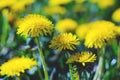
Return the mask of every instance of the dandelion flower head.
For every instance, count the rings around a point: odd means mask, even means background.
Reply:
[[[58,49],[59,51],[63,50],[67,50],[65,49],[70,50],[74,50],[75,48],[75,46],[79,45],[79,40],[76,35],[74,35],[71,33],[63,33],[59,35],[54,37],[51,41],[50,43],[52,43],[48,46],[53,49]]]
[[[80,40],[84,40],[86,35],[90,28],[89,24],[85,23],[87,24],[83,24],[79,26],[78,27],[76,30],[76,36],[77,34]]]
[[[60,32],[66,32],[73,31],[77,26],[77,22],[69,18],[68,18],[61,20],[56,23],[56,30]]]
[[[37,37],[41,35],[45,35],[53,33],[52,32],[53,26],[52,22],[45,17],[40,15],[34,14],[30,14],[24,17],[24,18],[19,21],[18,27],[17,34],[25,35],[26,36]]]
[[[98,8],[105,9],[109,7],[114,5],[115,4],[115,0],[90,0],[90,2],[94,3],[98,3],[96,4],[100,7]]]
[[[12,5],[11,6],[12,11],[17,12],[26,10],[25,9],[25,7],[35,2],[35,0],[16,0],[16,2]]]
[[[120,26],[116,26],[116,30],[117,36],[120,36]]]
[[[85,66],[85,62],[86,63],[94,62],[96,59],[96,55],[90,52],[84,51],[86,52],[76,53],[75,55],[69,56],[71,57],[67,60],[66,64],[67,62],[67,64],[76,62],[81,63],[83,64],[81,65]]]
[[[19,11],[17,12],[22,11],[26,8],[25,7],[33,3],[34,2],[36,1],[34,0],[0,0],[0,9],[3,8],[8,7],[14,12],[15,12]]]
[[[49,6],[45,7],[45,12],[49,15],[59,14],[62,15],[66,13],[66,8],[65,8],[61,6]]]
[[[94,48],[92,47],[97,48],[101,48],[105,43],[114,38],[115,38],[116,34],[116,30],[115,32],[116,27],[115,26],[112,22],[102,20],[100,21],[96,21],[91,23],[91,28],[88,32],[85,38],[85,44],[84,42],[85,46],[87,46],[89,48]]]
[[[15,0],[0,0],[0,9],[7,7],[9,7],[15,3],[17,1]]]
[[[24,73],[26,69],[27,70],[28,70],[32,68],[32,67],[37,65],[37,62],[34,60],[29,58],[21,57],[22,58],[18,57],[14,57],[16,58],[11,59],[7,62],[3,63],[0,67],[0,74],[4,76],[4,75],[11,76],[20,76],[20,73]]]
[[[112,15],[112,19],[117,22],[120,22],[120,8],[118,8],[118,9],[114,11]]]
[[[72,1],[73,0],[49,0],[49,5],[53,5],[51,6],[56,5],[61,5],[66,4]]]

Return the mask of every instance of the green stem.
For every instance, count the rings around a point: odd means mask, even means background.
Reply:
[[[98,66],[94,77],[93,80],[101,80],[103,68],[103,57],[100,56]]]
[[[69,66],[70,78],[72,80],[79,80],[79,76],[76,65],[74,66],[71,65],[73,64],[68,64]],[[67,60],[69,57],[69,53],[65,53],[67,54],[66,56]]]
[[[40,80],[43,80],[42,76],[41,71],[38,66],[38,74],[40,78]]]
[[[120,41],[118,44],[118,49],[117,60],[117,69],[120,69]]]
[[[71,80],[75,80],[74,79],[72,72],[72,65],[70,63],[69,66],[70,78]]]
[[[68,64],[69,68],[70,75],[70,79],[73,80],[74,79],[72,73],[72,64]],[[69,58],[69,54],[68,51],[65,55],[67,59]]]
[[[83,71],[85,79],[86,80],[88,80],[87,77],[86,71]]]
[[[9,29],[8,16],[8,12],[4,11],[6,12],[3,12],[2,16],[3,14],[3,23],[2,30],[2,34],[1,38],[2,46],[5,46],[6,45],[6,41],[8,34]]]
[[[38,70],[37,68],[39,78],[41,79],[39,80],[43,80],[43,78],[41,72],[41,70],[37,65]],[[33,56],[36,60],[35,56],[35,52],[33,52]]]
[[[93,80],[101,80],[101,79],[103,75],[103,63],[104,59],[105,47],[103,47],[100,52],[99,54],[100,54],[98,65],[96,72],[94,76]]]
[[[45,79],[45,80],[49,80],[49,79],[47,68],[47,64],[46,66],[45,59],[43,53],[42,48],[39,42],[39,38],[36,39],[37,43],[39,52],[41,59],[44,71]]]

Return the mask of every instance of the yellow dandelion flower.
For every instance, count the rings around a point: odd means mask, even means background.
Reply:
[[[20,73],[24,73],[25,70],[30,69],[34,66],[38,65],[36,64],[38,63],[34,60],[29,58],[21,57],[22,58],[17,57],[12,59],[11,59],[7,62],[3,63],[0,67],[0,75],[1,75],[5,76],[3,75],[11,76],[20,76]]]
[[[49,6],[45,7],[45,13],[49,14],[48,15],[61,14],[62,15],[66,13],[66,8],[59,6]]]
[[[115,0],[98,0],[98,6],[102,9],[104,9],[114,5],[115,4]]]
[[[116,30],[115,28],[117,35],[118,36],[120,36],[120,26],[116,26]]]
[[[51,34],[53,27],[53,26],[52,22],[45,17],[40,15],[32,14],[30,14],[28,15],[20,21],[19,21],[17,34],[19,34],[23,35],[28,36],[28,35],[32,37],[37,37],[41,35],[44,35]]]
[[[49,5],[59,5],[66,4],[72,1],[73,0],[49,0]]]
[[[104,9],[114,5],[115,4],[115,0],[90,0],[90,2],[94,3],[98,3],[96,4],[100,7],[98,8]]]
[[[0,0],[0,9],[7,7],[9,7],[15,3],[17,1],[15,0]]]
[[[76,30],[76,34],[80,39],[81,40],[85,39],[85,37],[90,28],[89,24],[83,24],[79,26]]]
[[[19,11],[17,12],[22,11],[23,11],[27,5],[33,4],[32,3],[36,0],[0,0],[0,10],[2,8],[9,7],[12,11],[16,12]]]
[[[112,19],[117,22],[120,22],[120,8],[117,9],[117,11],[116,9],[112,15]]]
[[[96,48],[100,48],[108,41],[114,38],[115,38],[116,33],[115,29],[116,29],[114,24],[111,22],[102,20],[100,21],[93,22],[89,25],[91,25],[91,28],[88,32],[85,38],[85,44],[84,42],[85,46],[87,46],[88,48],[92,48],[92,47]]]
[[[67,60],[66,64],[67,62],[67,64],[77,62],[82,63],[83,66],[85,66],[85,63],[92,62],[94,62],[96,59],[96,55],[90,52],[84,51],[86,52],[76,53],[75,55],[69,56],[71,57]]]
[[[33,3],[34,2],[36,1],[34,0],[16,0],[16,1],[11,7],[12,11],[17,12],[24,11],[26,6],[27,6]]]
[[[73,31],[77,26],[77,22],[71,19],[67,18],[62,20],[61,20],[56,23],[56,30],[60,32],[66,32]]]
[[[68,49],[69,50],[74,50],[75,48],[75,46],[79,45],[79,40],[76,35],[74,35],[71,33],[65,33],[61,34],[53,38],[50,43],[52,43],[48,46],[53,49],[58,49],[59,51]]]

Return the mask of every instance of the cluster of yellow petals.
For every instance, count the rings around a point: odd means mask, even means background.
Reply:
[[[84,40],[86,35],[87,35],[87,33],[90,29],[89,22],[88,24],[86,23],[87,24],[82,24],[78,26],[76,30],[76,34],[79,38],[80,40]]]
[[[118,35],[120,34],[120,30],[119,27],[118,27],[113,23],[109,21],[102,20],[98,20],[100,21],[97,21],[89,23],[82,24],[79,26],[78,27],[76,30],[76,35],[78,36],[80,40],[85,40],[84,43],[84,45],[88,47],[89,48],[101,48],[103,46],[112,39],[113,39]]]
[[[120,22],[120,8],[119,8],[115,10],[112,15],[112,19],[116,22]]]
[[[75,55],[69,56],[71,57],[67,60],[66,64],[67,62],[67,64],[76,62],[81,63],[82,63],[83,66],[85,66],[85,63],[94,62],[96,59],[96,55],[90,52],[84,51],[86,52],[76,53]]]
[[[115,0],[90,0],[90,2],[94,3],[98,3],[96,4],[102,9],[104,9],[114,5],[115,4]]]
[[[0,9],[5,8],[3,7],[8,7],[12,5],[17,1],[15,0],[0,0]]]
[[[87,35],[85,37],[85,44],[84,42],[85,46],[87,46],[89,48],[94,48],[92,47],[97,48],[101,48],[105,43],[114,38],[115,38],[115,37],[117,33],[116,34],[116,29],[115,24],[112,23],[112,22],[101,20],[102,21],[97,21],[90,23],[91,28],[90,29],[87,33]]]
[[[53,5],[51,6],[56,5],[61,5],[66,4],[74,0],[49,0],[49,5]]]
[[[51,34],[53,29],[53,25],[52,22],[45,17],[40,15],[34,14],[30,14],[26,16],[18,22],[18,27],[17,34],[25,35],[26,36],[37,37],[43,35]]]
[[[61,6],[46,6],[48,7],[44,7],[46,8],[44,9],[46,14],[51,15],[58,14],[62,15],[66,13],[66,8],[65,8]]]
[[[25,8],[26,6],[31,4],[35,2],[35,0],[0,0],[0,10],[2,8],[9,7],[12,11],[16,12],[17,11],[21,11],[25,10]]]
[[[20,73],[24,73],[26,69],[27,70],[28,70],[32,68],[32,67],[37,65],[37,62],[34,60],[29,58],[23,57],[16,57],[11,59],[7,62],[3,63],[0,67],[0,75],[1,75],[5,76],[3,75],[11,76],[20,76]]]
[[[71,33],[65,33],[61,34],[57,36],[56,36],[52,39],[50,43],[52,43],[48,46],[53,49],[58,49],[59,51],[64,50],[74,50],[75,48],[75,46],[79,45],[79,40],[76,35],[74,35]]]
[[[16,12],[20,11],[24,11],[26,6],[31,4],[36,0],[17,0],[15,4],[11,6],[11,9]]]
[[[73,31],[77,26],[77,22],[69,18],[68,18],[61,20],[56,23],[56,30],[60,32],[66,32]]]

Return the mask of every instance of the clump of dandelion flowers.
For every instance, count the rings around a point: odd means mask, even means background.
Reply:
[[[56,5],[62,5],[72,2],[72,0],[49,0],[49,5],[53,5],[51,6]]]
[[[18,29],[17,34],[25,35],[26,36],[37,37],[41,35],[45,35],[53,33],[52,32],[53,26],[52,22],[45,17],[40,15],[34,14],[30,14],[24,17],[24,18],[19,21],[18,25]]]
[[[17,0],[0,0],[0,9],[7,7],[9,7],[14,4],[14,2]]]
[[[105,9],[114,5],[115,4],[115,0],[90,0],[91,3],[95,3],[100,7],[98,8]]]
[[[10,7],[13,12],[20,12],[25,11],[26,6],[28,6],[35,2],[35,0],[15,0],[14,5],[13,3]]]
[[[77,26],[77,22],[75,20],[68,18],[61,20],[56,23],[56,30],[60,32],[66,32],[73,31]]]
[[[30,5],[36,1],[34,0],[0,0],[0,9],[8,7],[11,8],[9,9],[13,11],[11,12],[19,12],[24,11],[26,6]]]
[[[46,7],[45,8],[45,13],[49,15],[60,14],[61,15],[65,14],[67,10],[66,9],[65,7],[59,6],[48,6]]]
[[[48,46],[53,49],[58,49],[59,51],[68,49],[69,50],[74,50],[75,48],[75,46],[79,45],[79,40],[76,35],[74,35],[71,33],[65,33],[61,34],[57,36],[56,36],[52,39],[50,43],[52,43]]]
[[[3,63],[0,67],[0,75],[14,76],[20,76],[20,73],[24,73],[26,71],[24,70],[28,70],[32,68],[32,67],[37,65],[37,62],[34,60],[29,58],[21,57],[22,58],[18,57],[14,57],[16,58],[11,59],[7,62]]]
[[[112,19],[117,22],[120,22],[120,15],[119,17],[120,13],[120,8],[118,8],[118,9],[114,11],[112,15]]]
[[[101,48],[104,44],[105,46],[105,43],[114,38],[115,38],[116,34],[116,30],[115,32],[116,27],[115,26],[112,22],[102,20],[100,21],[93,22],[89,25],[91,25],[91,28],[88,32],[85,38],[85,44],[84,42],[85,46],[87,46],[89,48],[94,48],[92,47],[97,48]]]
[[[79,25],[77,29],[76,30],[76,36],[77,34],[80,40],[84,40],[86,35],[90,28],[89,24],[86,23],[86,24]]]
[[[66,64],[67,62],[67,64],[76,62],[81,63],[83,64],[81,65],[85,66],[85,62],[86,63],[94,62],[96,59],[96,55],[90,52],[84,51],[86,52],[77,53],[71,56],[70,57],[67,61]]]

